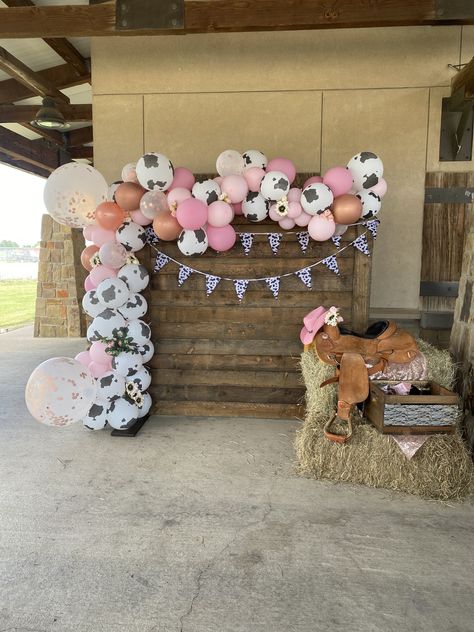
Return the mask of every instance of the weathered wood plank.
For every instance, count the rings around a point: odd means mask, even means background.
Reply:
[[[218,387],[228,386],[256,388],[270,387],[293,388],[302,388],[302,378],[298,373],[283,371],[277,372],[236,370],[231,371],[195,369],[196,370],[172,369],[163,370],[159,369],[152,369],[153,384],[155,387],[160,385],[179,386],[196,386],[201,385],[205,386]]]
[[[300,356],[294,357],[283,355],[273,355],[269,356],[261,355],[241,355],[231,354],[219,355],[215,354],[209,355],[202,354],[170,353],[160,353],[155,355],[148,364],[151,368],[163,370],[169,369],[190,370],[195,370],[252,371],[258,370],[300,373]]]
[[[289,305],[305,308],[308,312],[320,304],[331,305],[336,305],[349,311],[352,303],[352,295],[350,291],[332,292],[326,291],[310,292],[301,284],[302,291],[287,291],[277,301],[268,289],[261,290],[257,288],[253,291],[248,290],[242,303],[246,307],[267,307],[276,310],[282,308],[287,309]],[[206,307],[210,305],[214,307],[235,307],[237,303],[236,291],[220,291],[212,295],[212,299],[206,295],[205,291],[159,290],[151,290],[149,304],[159,307],[166,307],[170,306],[178,308],[185,307]]]
[[[353,271],[352,311],[351,317],[352,323],[356,331],[364,331],[368,324],[370,291],[371,271],[371,258],[354,248]],[[366,236],[367,238],[371,252],[373,246],[370,234]],[[357,231],[359,235],[367,231],[364,227],[358,227]]]
[[[158,401],[190,401],[194,402],[201,401],[232,402],[260,403],[287,404],[299,404],[304,396],[304,388],[257,388],[233,386],[192,386],[184,385],[180,386],[160,385],[152,385],[150,388],[151,395]]]
[[[238,340],[228,339],[224,341],[220,339],[210,338],[165,338],[157,326],[153,329],[155,352],[161,354],[184,354],[189,355],[193,354],[202,355],[237,355],[248,356],[257,354],[261,356],[287,355],[299,358],[303,350],[300,340],[296,338],[289,340],[274,340],[270,342],[266,340],[256,340],[250,339]]]
[[[155,327],[157,333],[151,333],[155,340],[159,335],[159,337],[180,339],[191,335],[195,338],[201,338],[210,339],[215,338],[225,342],[226,345],[229,339],[240,340],[266,340],[270,341],[277,340],[298,340],[301,327],[300,323],[295,324],[265,323],[252,323],[242,322],[232,323],[226,322],[186,323],[164,322]]]
[[[159,415],[198,416],[237,417],[248,417],[270,419],[302,419],[304,412],[304,406],[296,404],[281,404],[267,403],[267,404],[255,402],[248,403],[244,402],[186,401],[157,401],[154,408],[154,412]]]

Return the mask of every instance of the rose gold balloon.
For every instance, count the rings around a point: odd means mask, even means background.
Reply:
[[[138,184],[133,182],[124,182],[118,186],[115,192],[115,202],[125,211],[127,212],[138,209],[140,205],[140,200],[146,191],[145,189]]]
[[[359,198],[351,194],[344,194],[335,198],[331,207],[335,222],[338,224],[351,224],[357,221],[361,217],[362,211],[362,204]]]
[[[92,271],[92,265],[89,260],[99,251],[99,247],[96,245],[89,245],[82,251],[81,256],[81,262],[83,267],[88,271]]]
[[[175,240],[179,236],[183,229],[171,212],[162,212],[153,220],[153,228],[158,238],[167,241]]]

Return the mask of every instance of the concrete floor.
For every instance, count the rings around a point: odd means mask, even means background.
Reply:
[[[0,419],[0,632],[408,632],[470,632],[474,631],[472,541],[474,511],[472,502],[452,506],[355,486],[337,486],[295,476],[292,442],[298,422],[203,418],[151,418],[136,439],[112,438],[108,432],[91,433],[78,424],[62,429],[50,429],[30,419],[23,401],[24,385],[32,369],[41,361],[55,355],[72,355],[85,347],[83,340],[32,340],[30,328],[0,335],[1,412]]]

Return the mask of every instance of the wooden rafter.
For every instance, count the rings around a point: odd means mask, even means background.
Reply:
[[[19,160],[13,158],[0,150],[0,163],[8,165],[12,167],[28,173],[32,173],[41,177],[46,178],[50,175],[50,171],[29,163]]]
[[[58,146],[62,147],[66,147],[66,138],[64,135],[57,131],[45,128],[37,127],[34,126],[29,123],[22,123],[21,126],[41,136],[46,140]]]
[[[19,7],[0,9],[0,38],[39,37],[66,37],[157,34],[266,30],[367,27],[454,24],[474,24],[474,7],[459,11],[447,0],[389,0],[382,2],[363,0],[340,0],[333,2],[326,0],[242,0],[238,2],[231,0],[185,0],[185,24],[183,29],[169,30],[121,30],[116,28],[115,2],[85,5]]]
[[[0,106],[0,123],[30,123],[34,118],[40,106],[35,105],[12,105],[4,104]],[[92,105],[88,104],[66,105],[61,104],[59,108],[68,122],[87,122],[92,121]]]
[[[86,159],[93,160],[93,146],[87,146],[85,147],[76,147],[68,149],[69,156],[73,159]]]
[[[7,129],[0,127],[0,151],[4,154],[8,155],[11,159],[21,161],[51,172],[59,166],[59,151],[50,147],[41,140],[31,141]]]
[[[93,130],[92,126],[89,126],[70,131],[67,134],[69,147],[79,147],[87,143],[91,143],[93,140]]]

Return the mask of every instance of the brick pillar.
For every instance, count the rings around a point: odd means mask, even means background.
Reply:
[[[54,221],[50,215],[44,215],[42,221],[40,258],[39,262],[34,335],[41,337],[80,337],[85,335],[86,327],[85,318],[81,311],[80,303],[84,292],[83,284],[86,274],[80,263],[80,253],[84,246],[82,231],[61,225]]]

